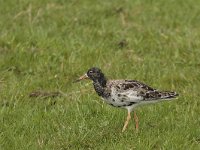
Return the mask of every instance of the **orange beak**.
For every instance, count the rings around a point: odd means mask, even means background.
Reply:
[[[86,75],[88,74],[85,74],[78,79],[73,82],[78,82],[85,79],[89,79],[90,78]]]

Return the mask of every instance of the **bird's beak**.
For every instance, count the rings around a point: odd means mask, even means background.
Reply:
[[[78,82],[85,79],[89,79],[90,78],[86,75],[88,74],[85,74],[73,82]]]

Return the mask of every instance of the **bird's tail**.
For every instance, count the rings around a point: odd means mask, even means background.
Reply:
[[[179,94],[175,92],[171,91],[162,91],[161,93],[160,91],[161,99],[167,99],[165,100],[175,98],[178,96],[179,96]]]

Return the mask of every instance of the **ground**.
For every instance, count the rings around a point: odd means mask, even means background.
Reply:
[[[60,0],[19,0],[1,1],[0,10],[0,117],[0,149],[75,149],[133,149],[142,150],[155,149],[196,150],[200,149],[200,102],[199,98],[200,84],[200,11],[199,7],[200,1],[194,0],[183,1],[179,0],[150,0],[124,0],[98,1],[83,0]],[[140,130],[137,134],[134,128],[134,123],[132,119],[126,132],[120,133],[127,114],[126,110],[114,108],[102,102],[94,91],[90,80],[74,84],[73,81],[93,66],[100,67],[109,79],[135,79],[159,89],[177,91],[180,95],[178,99],[140,107],[136,109],[139,119]],[[59,96],[48,96],[30,97],[29,94],[35,91],[44,92],[64,92]]]

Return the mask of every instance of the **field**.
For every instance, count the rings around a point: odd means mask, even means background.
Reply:
[[[87,149],[152,150],[200,150],[200,145],[200,45],[200,1],[194,0],[158,0],[133,0],[109,0],[99,0],[95,1],[85,0],[10,0],[5,1],[1,0],[0,11],[0,111],[0,150],[51,149],[59,150],[70,149]],[[134,128],[134,123],[132,119],[125,133],[120,132],[127,114],[126,109],[117,109],[104,103],[98,95],[94,92],[92,84],[89,80],[74,84],[73,81],[93,66],[101,67],[108,79],[135,79],[159,89],[177,91],[180,95],[178,99],[172,101],[143,106],[136,109],[139,119],[140,130],[137,134]],[[62,92],[61,96],[50,92]]]

